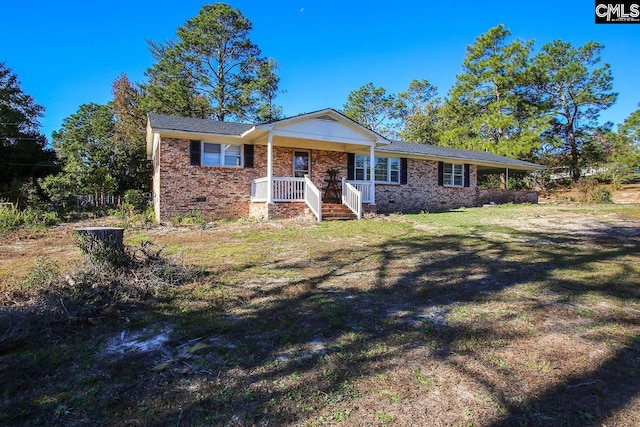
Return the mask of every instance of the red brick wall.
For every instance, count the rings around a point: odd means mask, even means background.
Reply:
[[[204,219],[208,221],[219,219],[235,219],[248,216],[249,210],[251,182],[252,180],[266,175],[266,167],[242,168],[208,167],[190,166],[189,140],[162,139],[160,155],[160,166],[155,175],[159,174],[161,181],[159,187],[160,200],[159,204],[160,220],[170,222],[177,213],[184,214],[194,210],[200,211]],[[257,146],[254,153],[256,165],[266,164],[266,160],[262,163],[260,151]],[[196,201],[202,197],[206,201]]]
[[[505,203],[525,203],[538,204],[538,193],[534,191],[521,191],[497,189],[478,189],[477,200],[477,204],[480,205],[492,203],[500,204]]]
[[[438,161],[407,159],[407,184],[376,184],[376,208],[378,213],[412,212],[442,210],[453,208],[474,206],[476,196],[477,169],[475,165],[470,165],[470,187],[459,188],[438,186]]]
[[[189,140],[162,139],[158,165],[154,171],[154,200],[156,204],[156,214],[159,220],[171,221],[177,213],[185,214],[193,210],[199,210],[206,221],[221,219],[235,219],[250,216],[250,203],[251,180],[267,176],[267,147],[259,145],[254,146],[254,168],[203,167],[190,165]],[[311,150],[311,178],[315,185],[322,189],[327,167],[339,166],[343,171],[340,176],[346,176],[346,153],[329,151]],[[274,176],[289,177],[293,176],[293,148],[273,147],[273,164]],[[269,215],[273,217],[299,216],[308,214],[298,206],[279,206],[269,208]],[[264,212],[254,206],[251,210],[251,214],[259,216]],[[205,198],[205,201],[197,201],[198,198]]]
[[[154,163],[155,168],[153,177],[154,203],[157,219],[170,222],[177,213],[185,214],[193,210],[199,210],[205,220],[230,219],[252,216],[260,217],[267,214],[274,218],[310,216],[305,204],[275,204],[264,210],[250,202],[251,180],[267,176],[267,146],[254,146],[254,168],[203,167],[190,165],[188,140],[163,139],[156,157],[160,159]],[[376,184],[376,206],[371,208],[380,213],[431,211],[480,205],[490,198],[502,196],[477,189],[477,167],[470,165],[470,187],[452,188],[437,185],[437,161],[408,159],[407,184]],[[338,179],[347,175],[347,154],[333,151],[311,150],[311,178],[315,185],[322,190],[325,184],[326,168],[339,167]],[[293,148],[274,147],[274,177],[293,177]],[[537,202],[537,194],[533,192],[510,192],[509,198],[517,202]],[[204,201],[196,200],[204,197]]]

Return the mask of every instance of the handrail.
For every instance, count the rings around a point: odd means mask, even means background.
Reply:
[[[361,192],[361,199],[362,203],[370,203],[370,195],[371,183],[370,181],[354,180],[348,180],[348,183],[355,187],[355,188]]]
[[[362,193],[356,187],[349,183],[348,183],[344,177],[342,180],[342,203],[348,207],[355,215],[356,213],[358,219],[362,219]]]
[[[304,200],[308,206],[314,214],[320,223],[322,219],[322,199],[320,191],[306,175],[304,178]]]

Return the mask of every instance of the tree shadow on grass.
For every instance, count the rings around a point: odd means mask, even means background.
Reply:
[[[101,417],[102,424],[211,425],[289,425],[312,421],[333,423],[347,417],[353,403],[371,399],[372,390],[363,390],[357,385],[391,373],[403,362],[417,366],[414,376],[422,384],[420,367],[430,361],[442,363],[490,391],[504,411],[485,420],[475,419],[477,425],[576,425],[605,420],[638,396],[637,366],[640,350],[637,336],[594,370],[567,376],[541,393],[533,393],[516,402],[509,398],[507,389],[460,362],[461,356],[482,361],[480,354],[528,337],[526,329],[503,329],[496,323],[455,319],[453,311],[504,297],[505,290],[514,292],[509,298],[530,298],[532,307],[546,304],[555,307],[596,292],[609,298],[639,302],[640,290],[629,284],[629,275],[637,273],[626,263],[592,284],[588,272],[596,265],[638,255],[638,239],[627,235],[634,230],[604,229],[598,233],[564,235],[511,231],[511,239],[478,227],[474,236],[446,235],[435,236],[409,231],[371,247],[333,246],[302,262],[274,256],[261,264],[234,265],[234,271],[249,275],[256,266],[277,276],[295,270],[297,278],[257,286],[249,297],[218,308],[156,314],[164,324],[173,325],[176,338],[166,346],[174,349],[166,354],[159,351],[151,359],[129,354],[107,363],[95,355],[87,356],[93,368],[76,369],[84,376],[71,384],[87,390],[86,382],[96,381],[94,396],[75,404],[72,397],[46,409],[59,412],[53,415],[40,411],[39,416],[52,421],[81,422]],[[608,324],[638,326],[638,316],[624,315],[599,320]],[[519,285],[531,285],[551,296],[545,300],[524,294]],[[34,416],[18,414],[6,407],[7,420],[29,424]],[[184,352],[185,342],[192,338],[205,345],[191,354]],[[507,323],[521,314],[505,310],[500,320]],[[420,353],[422,361],[405,361],[405,355]],[[212,285],[233,290],[234,284],[213,281]],[[33,401],[43,401],[46,393],[34,390]],[[443,423],[458,423],[452,413]],[[100,399],[110,392],[115,396],[101,403]],[[317,418],[328,410],[331,418]],[[358,424],[377,420],[360,418]],[[557,272],[574,271],[575,277]],[[63,407],[74,408],[65,416]]]

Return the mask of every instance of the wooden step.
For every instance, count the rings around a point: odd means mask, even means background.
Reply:
[[[323,203],[322,208],[322,220],[348,220],[355,219],[356,215],[344,204],[330,203]]]

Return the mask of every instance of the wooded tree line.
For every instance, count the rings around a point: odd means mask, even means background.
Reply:
[[[112,85],[112,101],[105,105],[92,103],[81,105],[77,112],[65,119],[60,130],[53,133],[52,150],[47,145],[37,123],[45,110],[21,90],[17,77],[4,63],[0,63],[0,144],[3,166],[0,170],[0,197],[27,198],[37,193],[54,200],[76,195],[122,194],[128,189],[149,190],[152,170],[145,153],[146,114],[150,112],[226,121],[265,122],[283,118],[282,108],[275,103],[280,90],[276,60],[262,56],[260,48],[250,41],[251,22],[239,11],[222,2],[203,6],[199,14],[177,29],[176,39],[163,42],[148,42],[155,61],[145,73],[147,80],[141,83],[131,82],[123,73]],[[595,165],[626,171],[639,165],[640,108],[615,128],[612,123],[598,124],[599,113],[615,103],[617,95],[612,89],[612,70],[600,61],[601,45],[593,41],[578,47],[559,40],[544,45],[535,53],[531,41],[512,40],[509,30],[500,25],[481,35],[470,45],[455,84],[444,98],[438,96],[437,88],[425,79],[412,81],[405,92],[391,94],[370,82],[350,93],[343,107],[344,114],[387,137],[459,148],[487,151],[553,166],[566,166],[577,181],[582,168]]]

